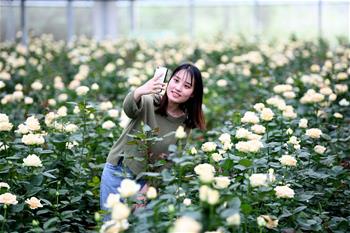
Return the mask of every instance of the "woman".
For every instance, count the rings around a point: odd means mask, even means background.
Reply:
[[[134,178],[138,174],[145,171],[145,157],[151,155],[152,160],[156,161],[168,153],[168,145],[177,143],[173,133],[169,137],[169,132],[175,131],[179,126],[183,126],[188,135],[190,129],[194,128],[205,129],[205,121],[202,109],[203,87],[201,74],[197,67],[188,63],[179,66],[174,70],[167,85],[157,80],[161,77],[154,77],[127,95],[124,101],[123,106],[124,111],[131,120],[116,143],[113,146],[109,154],[102,174],[100,192],[100,199],[101,209],[107,209],[104,205],[110,193],[117,193],[117,189],[125,176],[117,175],[124,173],[128,177]],[[162,141],[154,143],[150,147],[147,155],[141,152],[136,145],[127,143],[133,139],[128,135],[141,129],[142,122],[148,125],[153,129],[159,128],[159,137],[165,136]],[[165,95],[161,96],[158,93],[166,89]],[[142,187],[145,183],[144,181],[139,181]]]

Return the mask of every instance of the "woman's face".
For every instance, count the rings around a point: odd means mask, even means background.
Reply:
[[[185,102],[192,96],[193,96],[194,85],[194,81],[186,70],[181,70],[178,72],[172,77],[167,86],[167,96],[169,101],[175,103],[180,104]]]

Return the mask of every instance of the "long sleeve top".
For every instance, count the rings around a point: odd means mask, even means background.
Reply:
[[[138,145],[132,144],[127,144],[134,139],[127,135],[129,134],[133,134],[137,131],[141,130],[141,122],[143,122],[151,127],[152,129],[159,128],[159,132],[158,137],[162,137],[176,130],[181,124],[184,127],[188,135],[190,129],[186,128],[184,124],[186,117],[185,115],[177,118],[173,117],[168,114],[168,116],[162,116],[155,112],[160,103],[161,95],[143,95],[137,104],[134,98],[134,90],[125,97],[123,104],[123,109],[126,114],[131,120],[117,141],[115,142],[110,151],[107,158],[107,162],[116,165],[123,156],[124,158],[123,162],[135,175],[146,171],[145,156],[149,156],[148,154],[138,149]],[[154,159],[161,154],[168,154],[168,147],[172,144],[176,144],[175,134],[171,134],[163,138],[163,140],[152,144],[148,150]]]

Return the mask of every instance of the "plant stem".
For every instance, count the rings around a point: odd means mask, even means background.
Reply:
[[[4,204],[4,217],[1,229],[1,232],[5,232],[3,231],[6,220],[7,206],[8,205]]]

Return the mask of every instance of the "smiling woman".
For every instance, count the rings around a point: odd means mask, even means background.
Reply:
[[[169,145],[176,144],[177,139],[174,134],[168,134],[176,131],[179,127],[183,127],[187,136],[192,128],[205,129],[205,122],[202,110],[203,88],[202,77],[198,68],[191,64],[187,63],[179,66],[174,70],[167,86],[159,80],[159,76],[155,76],[144,84],[128,94],[125,99],[123,105],[124,110],[127,116],[132,119],[119,138],[114,144],[108,156],[107,161],[102,174],[100,192],[100,199],[101,209],[107,209],[105,205],[108,197],[111,193],[119,193],[117,191],[125,177],[120,174],[123,173],[132,178],[141,173],[146,171],[144,162],[149,160],[145,158],[152,157],[153,161],[164,158],[168,152]],[[143,123],[148,125],[153,129],[159,129],[158,136],[163,138],[163,140],[155,143],[148,148],[147,153],[139,151],[137,145],[128,143],[134,139],[130,135],[141,129]],[[145,181],[141,180],[139,182],[142,188],[142,193],[146,192],[148,188]],[[158,92],[166,88],[166,92],[162,97]]]

